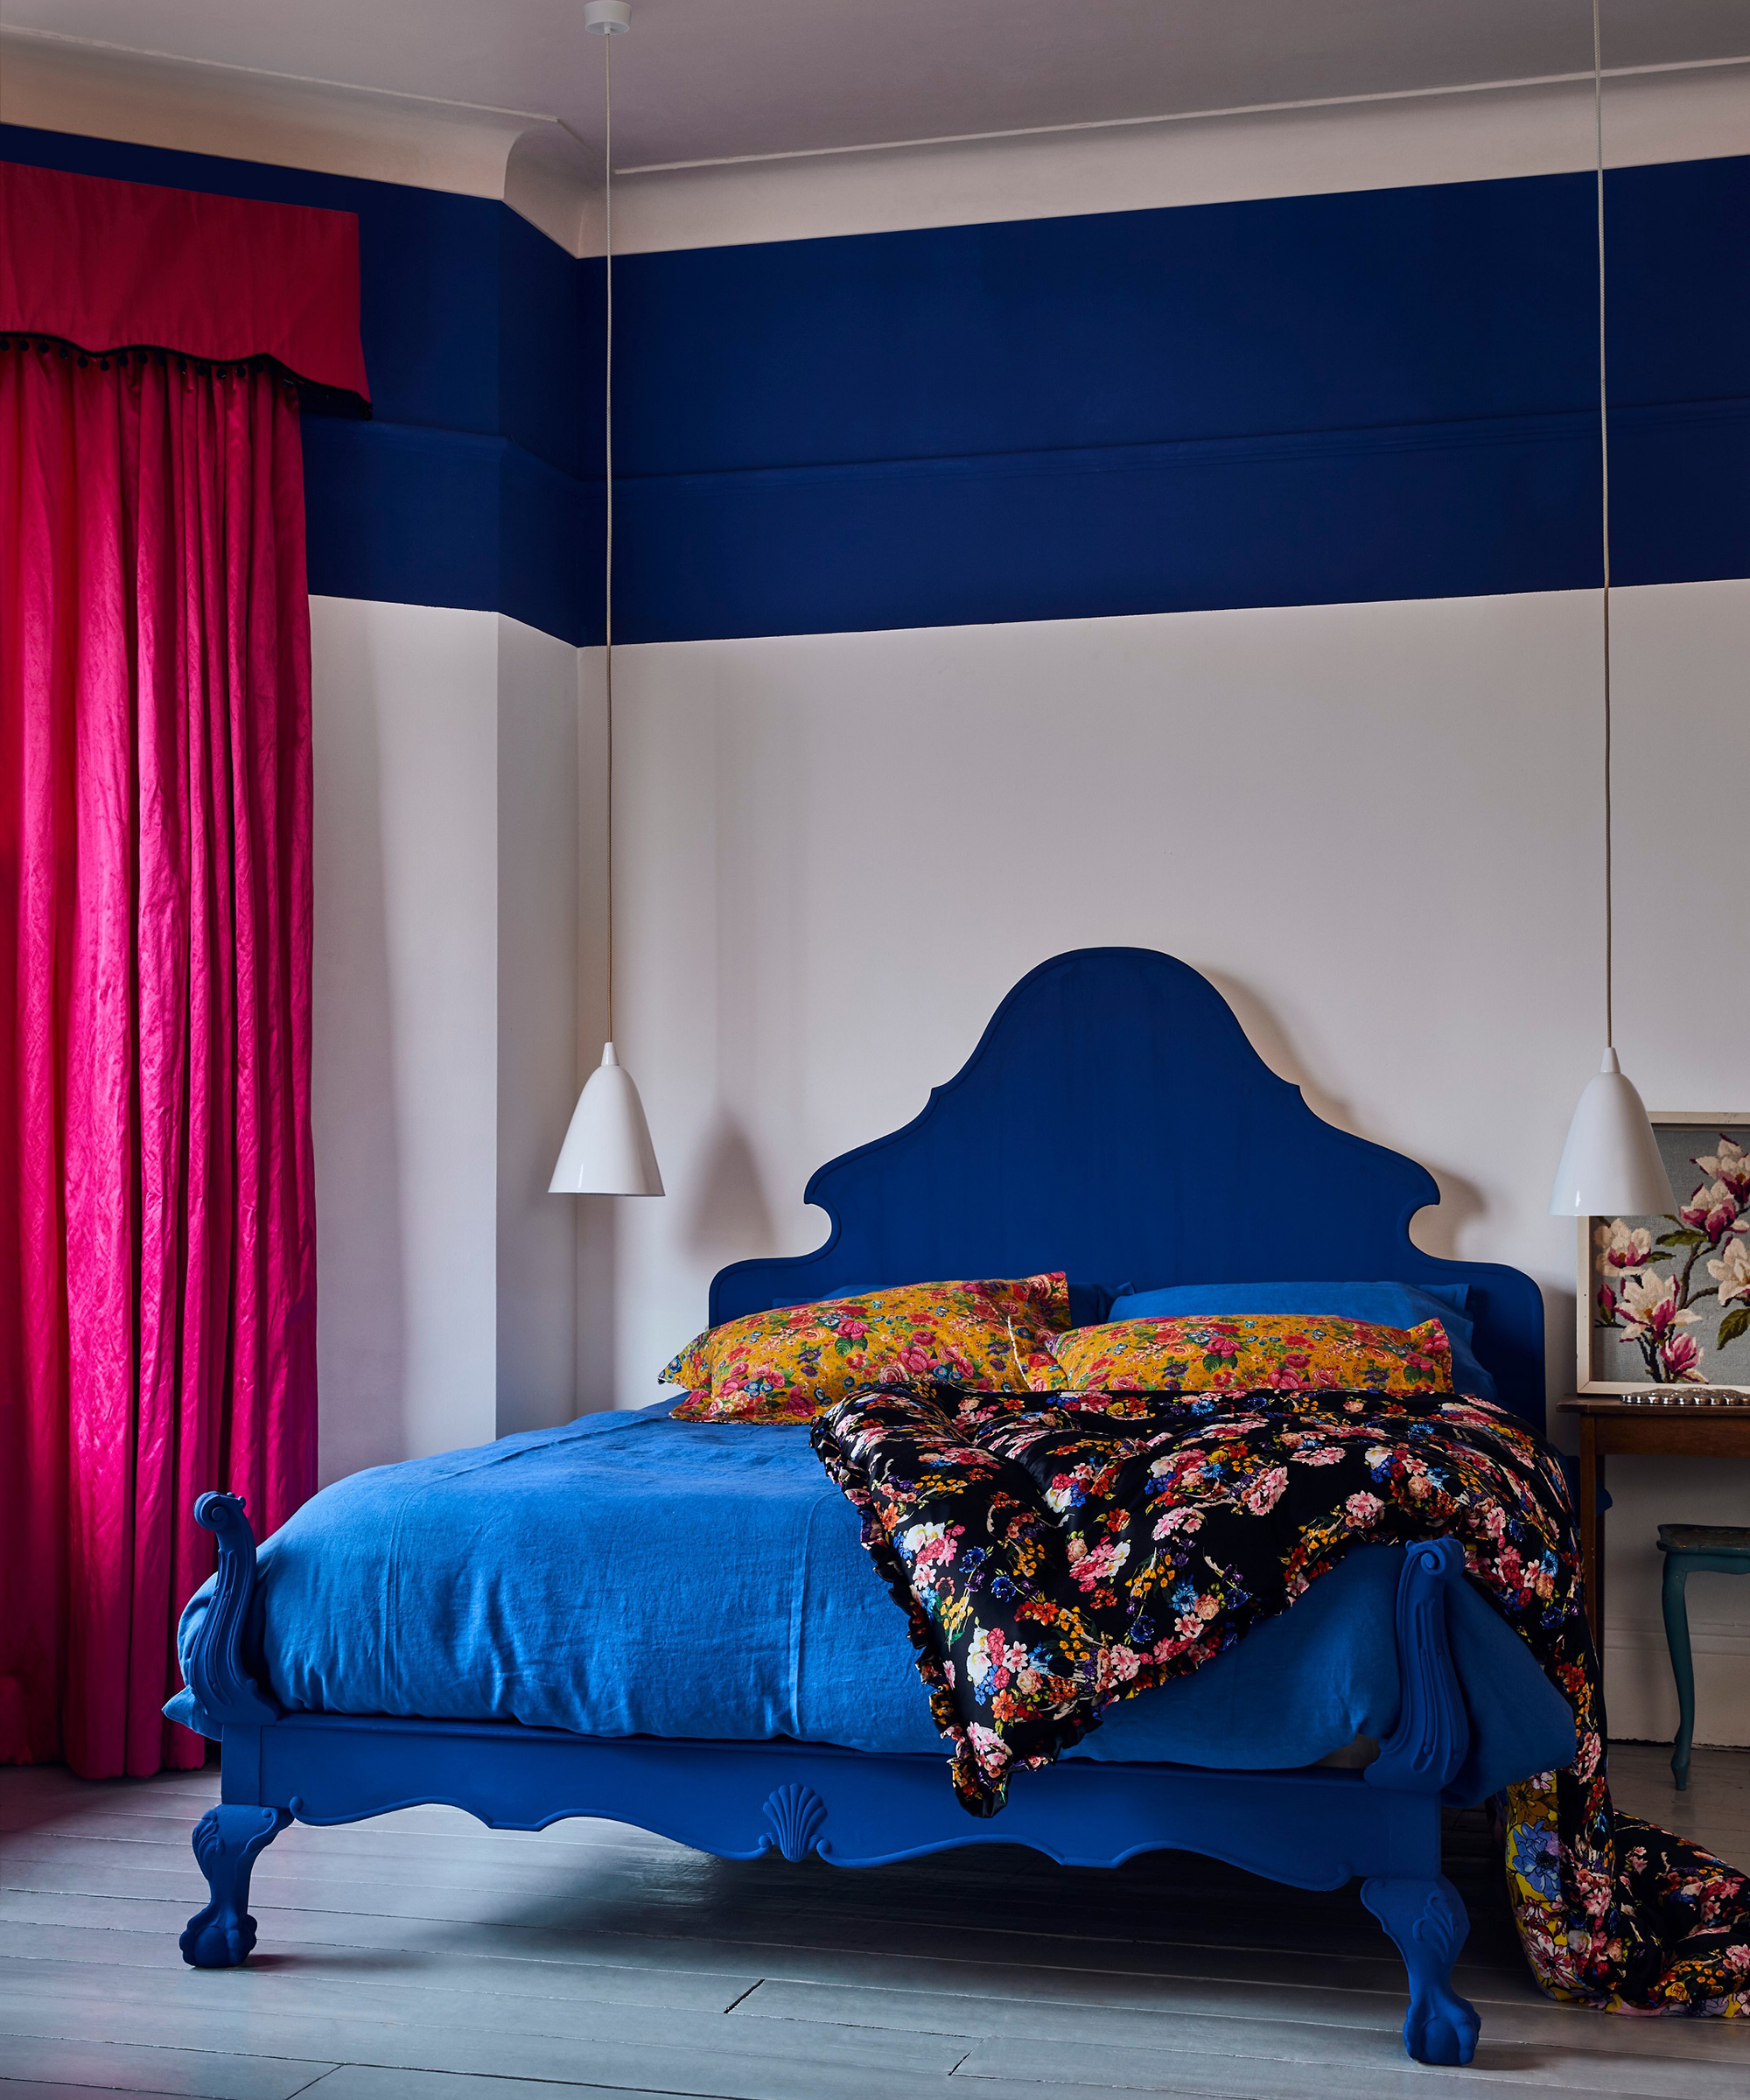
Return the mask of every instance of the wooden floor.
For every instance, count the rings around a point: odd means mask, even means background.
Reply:
[[[1594,2093],[1662,2100],[1743,2100],[1750,2091],[1750,2023],[1625,2020],[1550,2006],[1527,1980],[1479,1814],[1453,1820],[1447,1861],[1474,1920],[1459,1982],[1484,2015],[1478,2061],[1465,2072],[1410,2066],[1401,2052],[1402,1968],[1354,1891],[1308,1896],[1177,1854],[1107,1872],[1062,1869],[1006,1848],[852,1873],[822,1864],[722,1864],[614,1825],[572,1822],[537,1835],[487,1832],[455,1811],[420,1809],[344,1830],[290,1829],[265,1853],[254,1878],[261,1951],[244,1970],[195,1973],[179,1961],[175,1935],[204,1898],[187,1837],[215,1786],[212,1772],[137,1782],[81,1783],[58,1769],[0,1771],[0,2100],[76,2100],[80,2092],[195,2096],[227,2100],[561,2100],[586,2090],[770,2100],[1110,2100],[1115,2093],[1234,2096],[1236,2100],[1397,2100],[1397,2096]],[[1750,1866],[1750,1753],[1697,1751],[1690,1794],[1674,1796],[1662,1749],[1620,1745],[1612,1756],[1618,1801]]]

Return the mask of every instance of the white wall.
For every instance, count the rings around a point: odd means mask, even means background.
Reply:
[[[480,1398],[494,1383],[496,1011],[488,989],[496,972],[496,620],[490,614],[312,598],[316,919],[314,1114],[318,1204],[320,1467],[324,1481],[369,1464],[476,1440],[491,1428]]]
[[[547,1191],[578,1084],[579,862],[579,662],[577,650],[514,620],[496,620],[498,654],[497,1128],[496,1433],[549,1425],[577,1413],[578,1205]]]
[[[495,613],[312,598],[316,834],[314,1114],[318,1196],[320,1478],[489,1438],[503,1431],[567,1419],[575,1410],[575,1210],[543,1192],[569,1110],[576,1074],[578,955],[578,679],[575,650]]]
[[[595,648],[579,652],[579,698],[578,761],[579,919],[576,1091],[598,1061],[612,1024],[607,993],[610,970],[608,780],[610,769],[603,651]],[[616,1402],[615,1328],[617,1279],[615,1218],[621,1200],[601,1195],[571,1198],[576,1217],[576,1403],[578,1412],[612,1407]]]
[[[1444,1192],[1415,1230],[1430,1250],[1514,1263],[1546,1287],[1552,1394],[1572,1379],[1574,1227],[1544,1212],[1562,1133],[1601,1045],[1598,600],[1570,593],[659,646],[618,651],[620,1042],[641,1088],[670,1194],[615,1214],[620,1402],[653,1396],[658,1368],[704,1321],[710,1275],[728,1259],[817,1246],[827,1222],[800,1201],[815,1166],[906,1120],[963,1061],[998,999],[1032,963],[1074,945],[1129,942],[1170,950],[1208,974],[1235,1004],[1260,1052],[1330,1120],[1423,1159]],[[1735,964],[1744,915],[1729,784],[1750,777],[1750,584],[1725,582],[1618,593],[1618,1045],[1651,1105],[1740,1109],[1750,1100],[1750,976]],[[1651,1535],[1658,1520],[1746,1521],[1750,1484],[1741,1470],[1618,1462],[1608,1685],[1616,1733],[1670,1732]],[[1703,1735],[1750,1741],[1750,1598],[1724,1580],[1694,1596]],[[1279,1193],[1282,1234],[1316,1230],[1316,1190]]]

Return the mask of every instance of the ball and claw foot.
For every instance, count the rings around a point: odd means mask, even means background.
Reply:
[[[1418,2062],[1446,2066],[1468,2065],[1474,2056],[1480,2023],[1474,2007],[1452,1989],[1452,1965],[1467,1935],[1468,1919],[1458,1892],[1443,1875],[1424,1879],[1370,1879],[1362,1885],[1362,1898],[1399,1949],[1409,1974],[1410,2000],[1403,2031],[1407,2054]]]
[[[247,1909],[250,1874],[256,1857],[292,1818],[285,1809],[243,1804],[220,1804],[209,1810],[196,1825],[192,1839],[195,1856],[207,1880],[212,1900],[189,1922],[178,1942],[183,1958],[188,1964],[204,1969],[239,1966],[254,1949],[257,1926]]]

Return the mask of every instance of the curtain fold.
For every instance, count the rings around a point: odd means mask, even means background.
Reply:
[[[211,1567],[211,1538],[192,1523],[194,1495],[216,1486],[244,1494],[258,1535],[275,1529],[313,1490],[315,1473],[315,1256],[310,1111],[312,849],[309,645],[298,410],[294,391],[264,365],[206,367],[172,354],[88,358],[53,342],[0,340],[0,1761],[65,1759],[89,1777],[199,1764],[204,1746],[158,1712],[179,1681],[172,1652],[176,1608]]]

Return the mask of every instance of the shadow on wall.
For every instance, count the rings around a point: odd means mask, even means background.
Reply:
[[[324,1485],[361,1468],[402,1457],[409,1448],[408,1335],[401,1205],[402,1180],[387,918],[381,739],[374,708],[348,710],[346,724],[318,722],[315,739],[318,887],[312,1111],[320,1179],[318,1191],[319,1480]],[[323,1216],[336,1222],[324,1261]]]
[[[1274,1074],[1300,1088],[1306,1103],[1322,1120],[1348,1133],[1365,1137],[1348,1102],[1326,1092],[1309,1075],[1286,1033],[1262,998],[1248,984],[1205,962],[1194,961],[1189,963],[1216,989],[1233,1010],[1254,1049]]]
[[[626,1200],[602,1194],[551,1199],[578,1205],[577,1283],[577,1405],[580,1414],[596,1411],[615,1406],[615,1312],[618,1276],[617,1205]]]
[[[1577,1337],[1578,1300],[1575,1290],[1552,1289],[1546,1285],[1544,1289],[1545,1306],[1546,1361],[1550,1389],[1557,1396],[1575,1392],[1579,1372]],[[1550,1415],[1550,1438],[1566,1450],[1578,1450],[1578,1425],[1575,1417]]]
[[[1253,1046],[1274,1073],[1298,1087],[1306,1103],[1320,1119],[1346,1132],[1376,1142],[1384,1143],[1364,1127],[1347,1101],[1329,1094],[1307,1074],[1287,1035],[1261,997],[1247,984],[1220,970],[1200,962],[1194,964],[1232,1007]],[[1413,1242],[1425,1252],[1445,1260],[1463,1258],[1459,1242],[1466,1226],[1484,1214],[1487,1207],[1480,1190],[1470,1180],[1436,1161],[1424,1158],[1420,1161],[1436,1179],[1440,1191],[1439,1203],[1418,1212],[1410,1227]]]
[[[1470,1259],[1460,1243],[1466,1226],[1485,1215],[1487,1206],[1481,1192],[1473,1182],[1437,1160],[1423,1160],[1439,1185],[1440,1199],[1438,1207],[1422,1209],[1411,1222],[1410,1237],[1424,1251],[1444,1259]]]
[[[778,1252],[774,1220],[752,1148],[743,1126],[721,1110],[706,1142],[704,1167],[697,1195],[683,1228],[683,1243],[690,1253],[710,1259],[716,1266],[731,1260],[759,1257]]]

